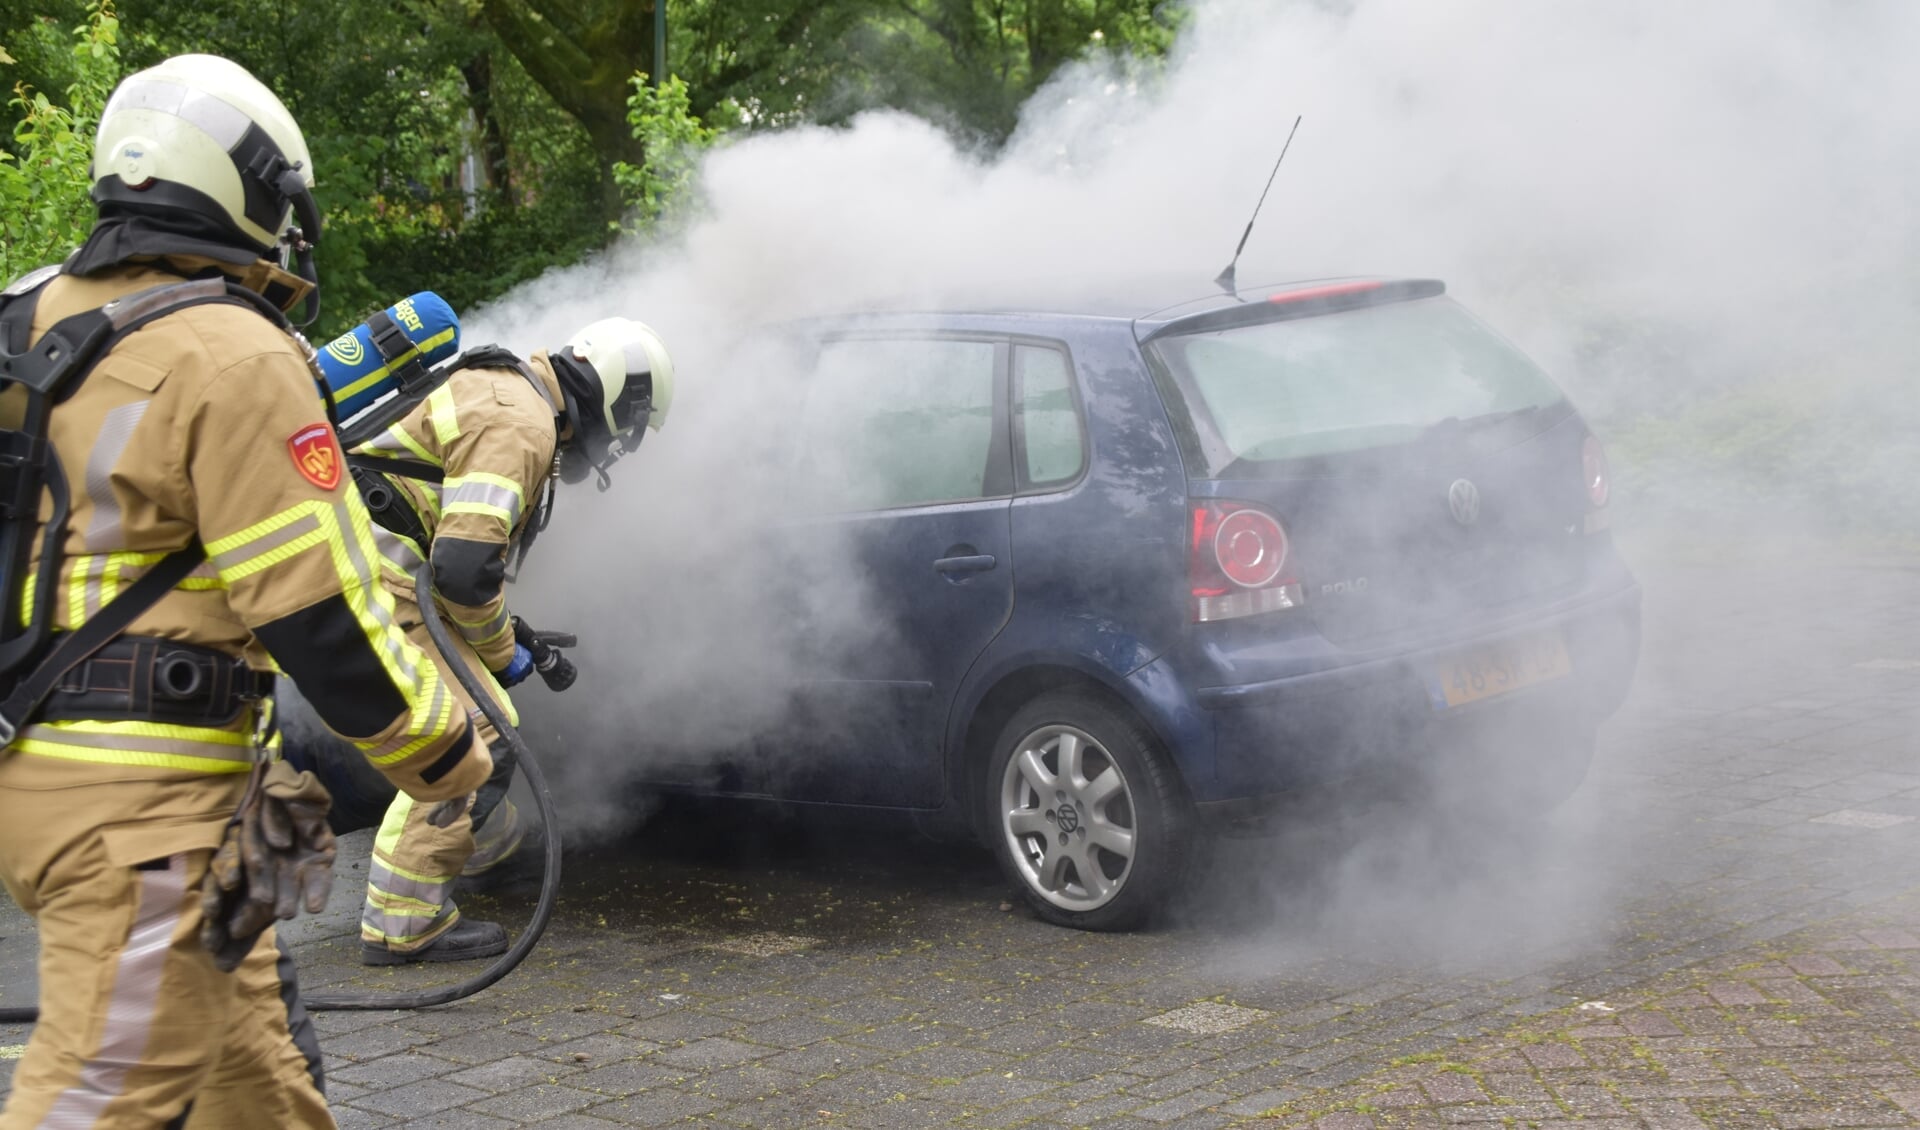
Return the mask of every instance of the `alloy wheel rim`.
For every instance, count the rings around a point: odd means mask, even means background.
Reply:
[[[1137,814],[1129,784],[1113,755],[1086,731],[1068,725],[1048,725],[1034,730],[1018,742],[1004,772],[1000,793],[1001,828],[1015,865],[1031,891],[1055,907],[1077,913],[1098,909],[1119,895],[1131,873],[1137,838]]]

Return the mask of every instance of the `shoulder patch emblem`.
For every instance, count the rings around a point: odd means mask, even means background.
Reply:
[[[333,491],[341,482],[344,462],[334,432],[329,425],[321,423],[303,427],[288,438],[287,443],[296,469],[309,481],[323,490]]]

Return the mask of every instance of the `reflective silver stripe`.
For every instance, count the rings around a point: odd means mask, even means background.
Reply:
[[[320,521],[317,515],[309,513],[292,520],[285,525],[224,552],[212,556],[210,560],[215,569],[222,572],[239,567],[319,529]]]
[[[423,913],[411,916],[402,913],[382,914],[369,909],[363,914],[361,937],[365,941],[406,944],[422,941],[446,929],[457,917],[458,911],[451,908],[439,915]]]
[[[110,559],[105,555],[90,555],[86,560],[85,570],[84,601],[85,612],[88,619],[92,619],[99,611],[102,606],[104,579]]]
[[[15,741],[41,742],[76,747],[129,753],[188,757],[248,764],[256,760],[256,753],[250,744],[227,745],[189,740],[119,734],[94,733],[63,728],[47,724],[33,724],[22,729]]]
[[[143,317],[161,312],[186,302],[226,295],[226,284],[220,279],[205,280],[161,285],[106,303],[101,310],[117,330]]]
[[[503,602],[498,613],[490,620],[478,626],[471,626],[457,619],[453,621],[462,637],[470,643],[478,643],[493,639],[509,627],[510,617]]]
[[[520,492],[498,484],[467,479],[454,479],[443,496],[443,509],[463,503],[472,503],[496,508],[507,512],[509,529],[518,525],[523,507],[523,500]]]
[[[451,879],[432,882],[408,878],[395,872],[376,856],[370,859],[368,885],[385,894],[418,900],[438,907],[444,904]]]
[[[376,526],[373,530],[375,544],[382,557],[395,566],[409,573],[419,565],[424,559],[411,543],[383,527]]]
[[[434,681],[434,694],[428,709],[422,717],[423,730],[416,732],[404,731],[395,737],[375,748],[367,749],[359,743],[355,743],[369,759],[384,764],[383,759],[411,745],[419,745],[424,749],[427,743],[423,742],[424,735],[428,734],[444,708],[447,691],[445,677]],[[448,728],[457,730],[457,726]]]
[[[403,457],[417,457],[417,453],[411,450],[393,431],[401,426],[395,423],[391,428],[370,440],[364,442],[355,452],[371,454],[379,452],[391,452]]]
[[[125,451],[134,431],[150,405],[151,401],[139,401],[120,406],[107,413],[85,467],[85,489],[95,511],[86,535],[87,548],[94,551],[106,551],[118,548],[121,537],[122,512],[117,498],[111,488],[111,472]]]
[[[82,1065],[78,1080],[58,1096],[39,1124],[42,1130],[86,1130],[96,1125],[108,1104],[123,1091],[129,1073],[142,1062],[160,995],[165,962],[171,948],[171,938],[181,918],[186,888],[186,854],[172,854],[165,870],[135,870],[138,881],[133,926],[120,957],[107,1004],[107,1013],[98,1051]]]
[[[122,82],[112,95],[102,119],[124,110],[145,109],[179,117],[206,132],[224,150],[230,153],[241,141],[251,124],[247,114],[223,100],[173,81],[135,77]]]

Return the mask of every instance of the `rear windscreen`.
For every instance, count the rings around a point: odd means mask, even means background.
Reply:
[[[1447,422],[1541,414],[1529,411],[1561,404],[1564,396],[1539,367],[1446,297],[1436,297],[1155,340],[1148,348],[1164,368],[1188,414],[1210,475],[1236,463],[1263,463],[1339,455],[1414,441]]]

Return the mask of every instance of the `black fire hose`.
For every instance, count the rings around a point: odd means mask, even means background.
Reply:
[[[475,673],[460,658],[432,601],[431,563],[423,562],[414,575],[415,593],[428,632],[447,665],[488,720],[513,749],[532,792],[546,835],[542,889],[530,922],[514,944],[477,975],[450,986],[399,993],[359,993],[303,995],[304,1006],[313,1011],[360,1010],[409,1010],[444,1004],[469,997],[497,983],[515,969],[534,948],[550,922],[560,887],[562,846],[553,800],[536,758]],[[0,1008],[0,1024],[35,1023],[39,1015],[37,1007]]]

